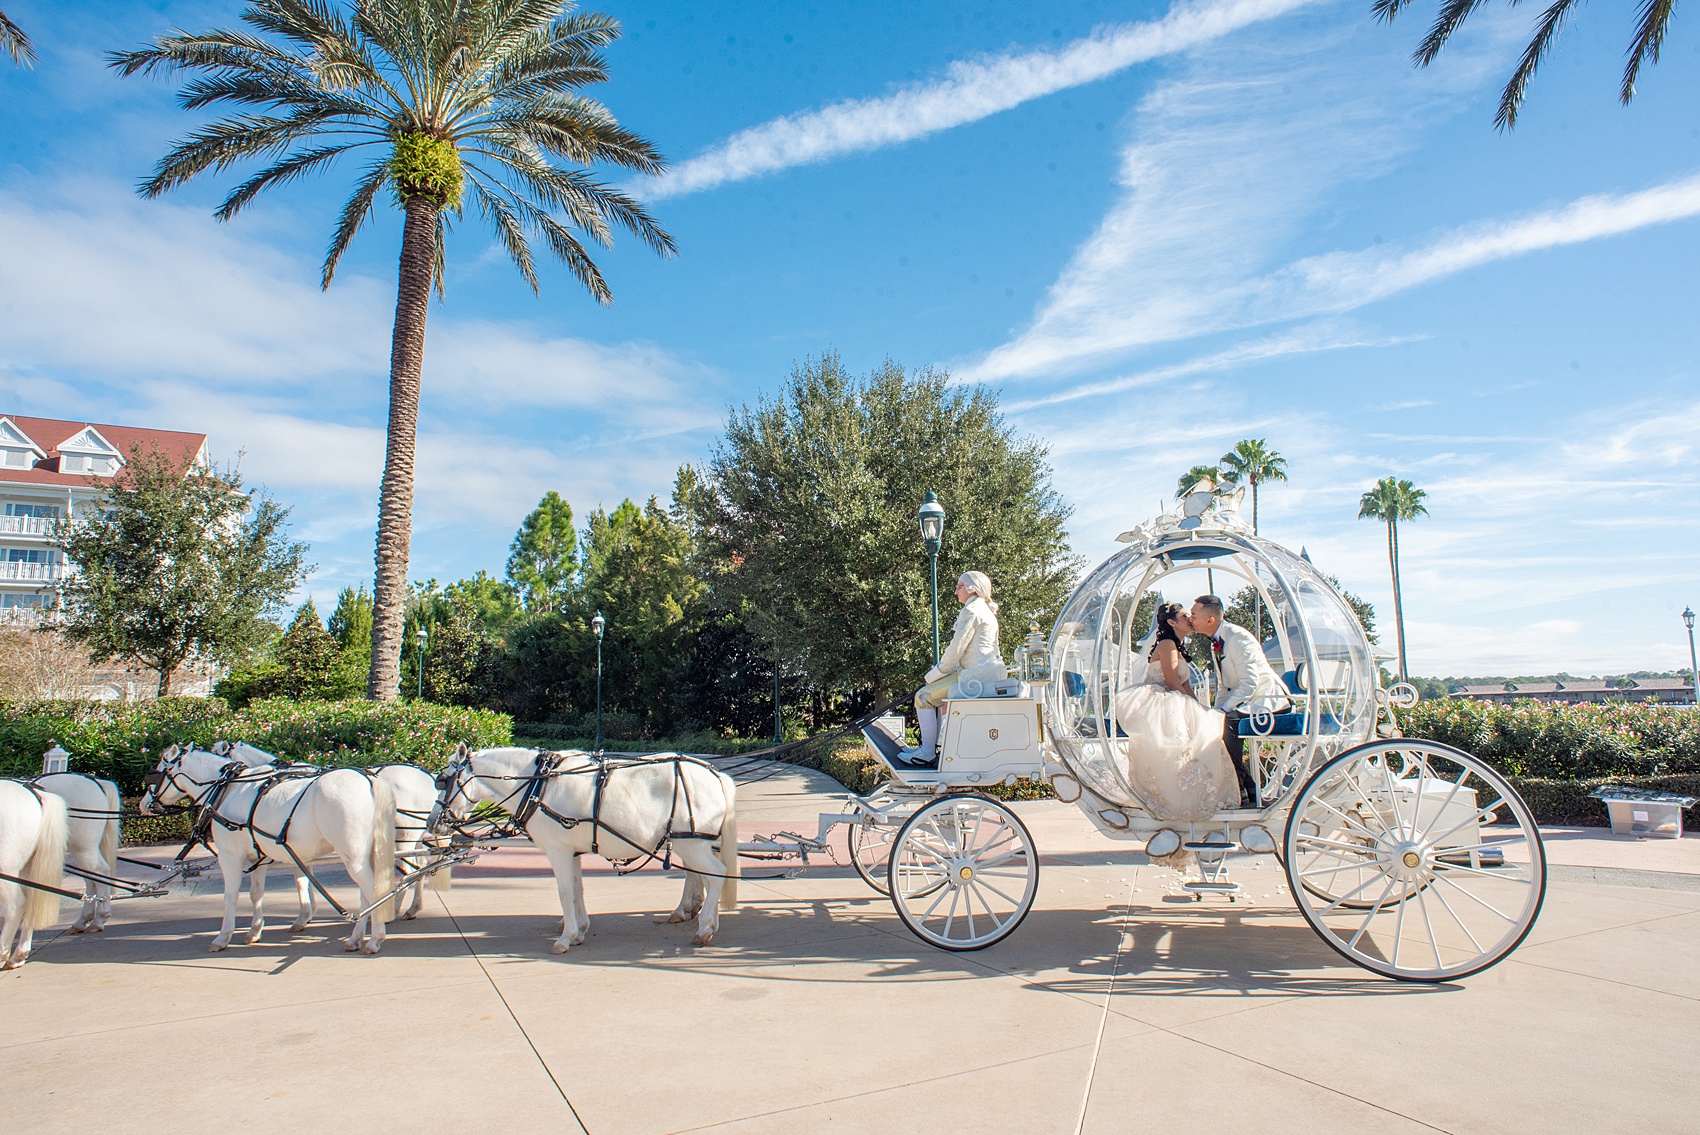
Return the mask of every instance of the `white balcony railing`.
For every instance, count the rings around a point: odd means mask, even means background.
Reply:
[[[53,608],[29,607],[0,607],[0,626],[37,626],[57,622],[59,612]]]
[[[0,562],[0,581],[57,582],[63,578],[64,570],[62,564],[20,561]]]
[[[54,518],[44,517],[12,516],[0,516],[0,536],[22,535],[27,536],[48,536],[57,522]]]

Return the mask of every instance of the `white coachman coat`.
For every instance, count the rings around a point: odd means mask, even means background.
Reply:
[[[926,674],[926,682],[931,683],[953,674],[1003,666],[997,617],[983,597],[976,595],[966,603],[956,619],[951,640],[938,664]]]

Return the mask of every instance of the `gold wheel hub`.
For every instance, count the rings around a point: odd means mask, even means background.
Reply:
[[[956,875],[958,880],[963,883],[970,881],[974,875],[973,867],[963,864],[957,870]]]

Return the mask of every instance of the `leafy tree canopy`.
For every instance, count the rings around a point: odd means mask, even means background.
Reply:
[[[751,629],[774,650],[799,659],[814,686],[891,696],[915,687],[932,661],[927,563],[916,528],[915,512],[926,490],[934,490],[948,513],[939,565],[941,620],[947,629],[956,609],[949,587],[960,572],[977,568],[992,577],[1007,645],[1019,640],[1030,620],[1049,626],[1079,565],[1068,549],[1065,526],[1070,510],[1050,485],[1045,446],[1017,435],[1003,423],[993,391],[951,385],[947,373],[929,368],[911,374],[890,360],[864,378],[852,377],[835,353],[800,363],[779,395],[735,411],[701,481],[683,486],[686,507],[710,563],[716,605],[725,610],[748,604]]]
[[[77,570],[67,577],[61,592],[67,615],[65,631],[97,660],[122,659],[158,670],[161,696],[168,694],[172,675],[191,657],[236,664],[276,632],[264,617],[277,609],[306,573],[306,545],[289,541],[284,534],[288,512],[263,494],[244,492],[238,473],[183,468],[156,450],[137,449],[122,473],[90,508],[60,524],[58,543]]]
[[[542,499],[535,510],[526,517],[514,539],[507,564],[507,575],[519,592],[526,611],[535,614],[559,611],[567,600],[576,581],[578,550],[572,507],[555,491],[551,490]]]

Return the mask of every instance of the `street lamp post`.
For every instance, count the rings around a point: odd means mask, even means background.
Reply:
[[[1700,707],[1700,664],[1696,660],[1694,629],[1696,616],[1692,609],[1685,606],[1682,617],[1688,633],[1691,655],[1691,674],[1695,687],[1694,700],[1696,705]]]
[[[599,755],[603,750],[603,640],[606,623],[604,616],[598,610],[591,622],[597,644],[597,659],[596,750]]]
[[[917,518],[924,546],[929,558],[930,570],[933,655],[935,666],[941,658],[938,600],[937,561],[942,542],[942,533],[947,513],[932,490],[928,490],[918,511]]]
[[[417,699],[423,701],[423,659],[429,635],[427,629],[422,625],[416,630],[417,654]]]

